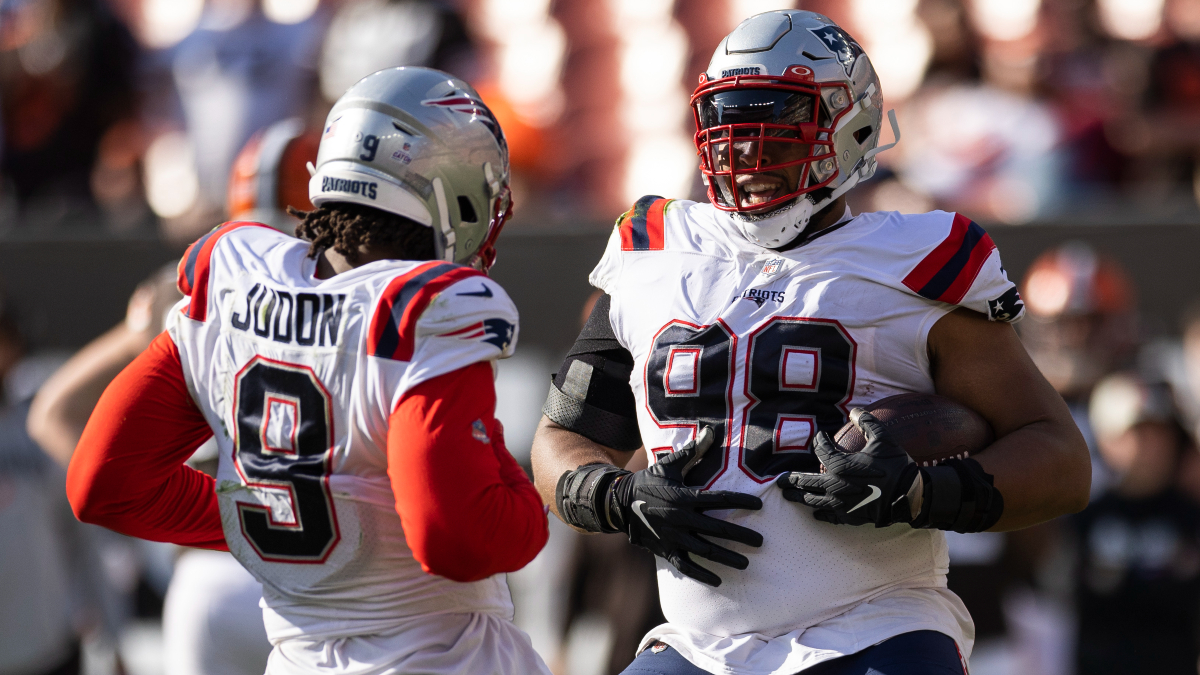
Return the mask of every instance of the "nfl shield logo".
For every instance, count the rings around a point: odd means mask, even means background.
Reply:
[[[760,273],[760,275],[772,276],[780,272],[783,266],[784,260],[780,258],[775,258],[765,262]]]

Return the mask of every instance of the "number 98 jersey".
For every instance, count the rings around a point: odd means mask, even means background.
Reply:
[[[185,296],[168,323],[191,393],[213,429],[220,453],[216,489],[230,552],[263,584],[265,624],[272,642],[295,637],[326,639],[385,632],[407,617],[437,612],[481,612],[511,618],[511,601],[502,575],[466,584],[423,572],[407,545],[387,472],[387,420],[405,392],[421,382],[475,363],[510,356],[516,342],[517,310],[501,287],[472,268],[445,262],[382,260],[322,280],[315,277],[316,262],[308,257],[308,243],[254,223],[226,223],[192,245],[180,263],[179,284]]]
[[[847,422],[850,409],[897,393],[934,391],[925,342],[932,324],[960,305],[1002,321],[1016,320],[1024,310],[1015,286],[1008,280],[992,240],[978,225],[957,214],[939,212],[917,215],[870,213],[845,218],[791,250],[780,252],[757,247],[741,237],[727,215],[706,204],[646,197],[621,219],[590,282],[611,296],[610,323],[617,338],[635,359],[631,379],[643,445],[655,456],[686,443],[702,425],[713,427],[719,442],[687,476],[690,485],[755,494],[763,499],[762,511],[731,511],[723,517],[762,533],[765,543],[758,549],[728,543],[751,561],[745,571],[709,565],[724,581],[715,588],[696,582],[659,560],[659,584],[669,629],[721,637],[748,634],[779,636],[837,617],[849,617],[857,640],[881,640],[902,632],[931,628],[968,642],[973,631],[959,601],[944,590],[948,559],[943,533],[900,525],[881,529],[832,525],[814,520],[810,508],[783,500],[772,479],[785,471],[820,471],[810,444],[816,431],[834,432]],[[924,614],[879,613],[870,602],[911,589],[931,589]],[[844,651],[847,645],[832,643],[825,648]]]

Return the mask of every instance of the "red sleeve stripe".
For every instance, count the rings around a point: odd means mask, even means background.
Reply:
[[[903,281],[904,285],[920,295],[929,299],[954,304],[961,302],[991,253],[996,247],[991,238],[979,225],[959,214],[955,214],[950,234],[909,273]]]
[[[243,227],[262,227],[270,229],[268,225],[247,221],[236,221],[224,223],[203,236],[188,248],[181,260],[178,269],[178,287],[183,294],[191,298],[189,305],[184,311],[189,318],[200,321],[206,320],[211,253],[219,239],[230,231]]]
[[[436,296],[447,287],[465,278],[486,276],[472,268],[451,263],[430,262],[392,280],[382,294],[371,322],[367,348],[368,355],[403,361],[411,360],[415,347],[416,324],[421,315]]]
[[[623,251],[664,250],[664,211],[670,200],[652,195],[640,198],[631,210],[623,215],[618,222]]]

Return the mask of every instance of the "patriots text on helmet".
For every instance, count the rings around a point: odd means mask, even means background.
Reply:
[[[377,198],[377,183],[369,181],[353,180],[326,176],[322,178],[322,192],[339,192],[357,195],[361,195],[373,200]]]
[[[724,69],[720,71],[720,77],[723,78],[746,75],[757,75],[761,74],[761,68],[757,66],[748,66],[746,67],[739,67]]]

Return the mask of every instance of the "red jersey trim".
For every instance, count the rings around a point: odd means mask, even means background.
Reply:
[[[966,217],[956,213],[948,236],[923,259],[903,280],[904,285],[918,294],[929,299],[954,304],[961,302],[977,277],[987,259],[996,246],[990,237],[981,227]]]
[[[367,354],[400,361],[411,361],[415,348],[416,325],[421,315],[436,296],[450,285],[467,278],[487,276],[472,268],[446,262],[431,262],[422,265],[392,280],[382,293],[372,319],[368,336]]]
[[[221,224],[189,246],[179,263],[177,283],[180,292],[192,299],[184,310],[185,315],[192,319],[202,322],[206,320],[209,281],[212,251],[219,239],[226,234],[241,227],[260,227],[273,229],[264,224],[248,221],[234,221]]]
[[[665,226],[664,210],[671,200],[652,195],[640,198],[631,210],[624,214],[618,222],[623,251],[637,251],[664,250],[665,240],[664,234]]]

